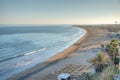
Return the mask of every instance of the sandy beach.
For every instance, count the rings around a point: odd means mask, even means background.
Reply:
[[[114,35],[112,31],[111,33],[111,29],[114,27],[119,28],[120,26],[120,25],[80,25],[82,26],[78,26],[76,27],[81,27],[85,29],[86,30],[86,34],[81,39],[71,46],[63,51],[52,57],[45,61],[45,62],[38,64],[35,66],[22,72],[12,76],[13,77],[11,77],[6,80],[52,80],[51,76],[49,75],[60,69],[64,67],[68,64],[76,64],[87,65],[91,65],[86,61],[89,59],[95,56],[97,52],[101,52],[102,50],[101,51],[101,46],[99,45],[104,44],[106,44],[112,39],[116,37]]]

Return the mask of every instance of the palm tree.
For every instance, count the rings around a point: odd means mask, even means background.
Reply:
[[[109,44],[108,44],[105,49],[108,54],[112,57],[113,55],[113,49],[111,45]]]
[[[112,41],[106,46],[106,52],[111,56],[111,60],[112,60],[114,64],[118,64],[119,61],[118,60],[116,56],[118,56],[118,50],[119,52],[118,47],[118,40],[112,39],[114,40],[110,40]]]
[[[94,67],[96,72],[102,72],[103,68],[104,70],[105,64],[109,59],[104,56],[104,53],[99,53],[93,58],[88,60],[88,62],[93,64]]]
[[[117,48],[118,46],[118,40],[112,39],[114,40],[111,40],[110,44],[113,48]]]

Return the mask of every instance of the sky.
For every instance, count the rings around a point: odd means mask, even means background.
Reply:
[[[0,24],[114,24],[116,20],[119,24],[120,22],[120,0],[0,0]]]

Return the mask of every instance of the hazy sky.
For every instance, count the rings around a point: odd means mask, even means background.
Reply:
[[[119,21],[117,22],[120,23],[120,0],[0,0],[0,24],[109,24],[109,23],[111,24],[115,22],[115,21]]]

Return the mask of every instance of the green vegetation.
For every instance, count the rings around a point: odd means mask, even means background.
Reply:
[[[118,40],[112,39],[114,40],[110,40],[112,41],[106,46],[106,51],[110,56],[111,61],[116,65],[120,62],[119,61],[117,57],[118,55]]]
[[[94,74],[93,76],[90,72],[86,72],[84,78],[84,80],[93,80],[94,78]]]
[[[96,72],[102,72],[103,68],[104,70],[105,64],[106,63],[110,60],[104,56],[104,53],[98,53],[95,57],[87,61],[90,63],[94,66]]]
[[[94,74],[97,76],[92,80],[113,80],[113,78],[116,72],[116,68],[113,66],[109,66],[102,71],[104,72]]]
[[[111,40],[111,41],[106,47],[106,52],[112,57],[114,56],[112,55],[117,55],[118,53],[118,40],[113,40],[115,39]]]
[[[119,74],[120,73],[119,68],[119,67],[115,65],[119,65],[119,60],[118,55],[119,57],[118,52],[119,54],[118,50],[119,52],[118,48],[119,50],[118,45],[118,40],[112,39],[114,40],[110,40],[112,41],[105,47],[106,52],[104,53],[105,52],[100,52],[93,58],[88,60],[88,62],[92,64],[94,66],[95,72],[93,76],[90,76],[90,72],[89,74],[86,74],[86,80],[114,80],[114,76],[115,74]],[[108,54],[109,57],[106,57],[105,54]]]

